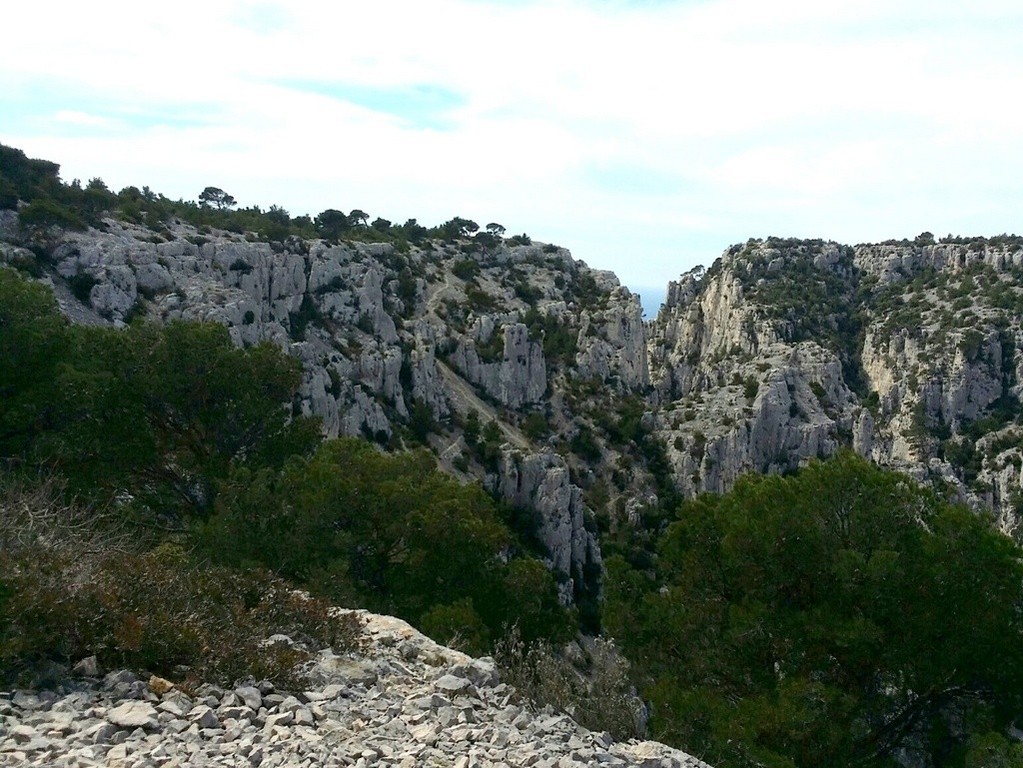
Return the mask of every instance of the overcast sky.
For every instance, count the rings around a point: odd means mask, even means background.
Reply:
[[[354,207],[399,223],[412,216],[428,226],[459,215],[567,247],[592,266],[614,270],[632,288],[658,287],[697,264],[709,265],[730,243],[771,235],[826,238],[852,243],[914,236],[920,232],[988,235],[1023,231],[1023,4],[1017,0],[855,0],[505,1],[451,0],[329,2],[41,2],[5,7],[0,63],[0,141],[61,164],[63,179],[102,177],[112,189],[144,184],[173,198],[195,199],[207,184],[223,188],[244,205],[282,205],[294,215]]]

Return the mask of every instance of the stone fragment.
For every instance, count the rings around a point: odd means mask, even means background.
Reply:
[[[262,704],[262,694],[258,688],[254,686],[243,686],[235,689],[235,693],[239,696],[245,705],[254,711],[258,711]]]
[[[157,712],[151,703],[139,701],[127,701],[107,712],[107,719],[113,724],[123,728],[154,728],[158,725]]]
[[[212,729],[217,728],[221,725],[216,714],[208,705],[201,704],[193,707],[189,715],[190,721],[201,729]]]
[[[173,683],[163,678],[153,675],[148,679],[148,690],[158,696],[162,696],[170,691],[175,687]]]
[[[87,677],[98,677],[100,674],[100,670],[97,657],[93,655],[82,659],[73,666],[72,671],[77,675]]]
[[[472,682],[465,678],[449,674],[445,674],[434,682],[435,686],[442,691],[449,694],[453,694],[466,691],[472,687]]]

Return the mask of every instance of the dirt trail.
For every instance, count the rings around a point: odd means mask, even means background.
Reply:
[[[531,442],[521,431],[503,421],[495,408],[480,398],[469,383],[443,361],[437,358],[436,364],[444,383],[452,408],[464,417],[472,410],[478,411],[482,424],[495,419],[505,440],[517,448],[528,451],[534,450]],[[436,314],[436,309],[443,299],[457,288],[449,271],[443,274],[443,284],[436,287],[426,301],[426,314]],[[457,441],[441,452],[441,458],[446,458],[459,445]]]
[[[475,410],[479,413],[482,424],[495,419],[502,432],[504,439],[516,447],[525,450],[532,450],[533,446],[527,437],[518,429],[504,422],[494,408],[479,397],[468,383],[445,363],[437,359],[436,364],[442,376],[452,407],[459,413],[464,416],[471,410]]]
[[[442,299],[443,295],[451,291],[454,287],[451,278],[451,272],[445,272],[443,277],[444,281],[443,285],[439,286],[429,297],[426,304],[426,313],[435,313],[437,306]]]

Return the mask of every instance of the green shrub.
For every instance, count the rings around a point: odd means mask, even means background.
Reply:
[[[49,199],[39,199],[22,208],[19,212],[19,221],[22,226],[43,229],[53,226],[74,230],[83,230],[87,228],[85,220],[73,209]]]
[[[82,303],[88,305],[91,300],[91,290],[99,281],[93,276],[85,272],[79,272],[68,279],[68,285],[71,290],[73,295]]]
[[[535,411],[528,414],[525,418],[522,425],[522,430],[529,439],[535,441],[545,438],[550,432],[550,427],[546,417],[541,412]]]
[[[480,266],[474,259],[462,259],[454,262],[452,266],[452,273],[458,278],[466,281],[470,280],[480,273]]]
[[[706,495],[686,503],[660,540],[652,574],[636,571],[619,558],[607,558],[605,626],[638,665],[654,710],[653,734],[726,768],[755,764],[806,766],[895,765],[896,755],[910,744],[937,759],[960,749],[973,734],[1005,729],[1023,705],[1023,650],[1016,641],[1023,626],[1018,608],[1023,600],[1023,570],[1019,547],[969,510],[951,505],[897,473],[886,472],[846,452],[825,463],[814,464],[793,477],[747,476],[727,495]]]
[[[421,617],[419,625],[423,633],[442,644],[462,651],[471,655],[482,655],[489,652],[491,646],[489,629],[474,608],[471,598],[463,598],[451,604],[434,606]]]
[[[425,451],[387,456],[361,440],[340,439],[324,443],[313,457],[291,461],[282,471],[237,471],[222,488],[215,515],[196,532],[202,551],[231,568],[257,563],[341,605],[353,604],[418,622],[429,616],[432,628],[454,631],[457,616],[470,616],[458,602],[468,599],[488,633],[481,632],[474,617],[459,631],[482,642],[495,636],[506,623],[519,621],[527,638],[561,636],[568,628],[567,613],[559,606],[552,576],[536,559],[516,554],[521,550],[495,502],[479,486],[463,486],[437,470],[434,457]],[[489,426],[483,429],[483,445],[487,445]]]

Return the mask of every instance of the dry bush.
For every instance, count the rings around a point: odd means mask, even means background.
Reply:
[[[519,694],[539,706],[547,705],[567,713],[587,729],[608,731],[617,739],[641,737],[645,729],[645,710],[642,702],[636,695],[628,675],[629,663],[617,650],[611,640],[596,638],[587,643],[588,647],[576,664],[546,641],[539,641],[527,646],[521,639],[516,626],[496,644],[495,658],[501,670],[502,680],[515,687]]]
[[[250,675],[287,688],[301,684],[293,670],[313,650],[331,645],[338,652],[354,648],[360,631],[356,617],[331,615],[327,602],[307,597],[267,571],[241,571],[195,563],[180,547],[165,544],[149,551],[139,551],[128,536],[87,511],[60,502],[52,487],[32,490],[10,489],[0,499],[0,666],[10,678],[27,677],[45,663],[67,663],[95,653],[105,667],[125,666],[179,679],[227,684]],[[278,633],[290,636],[295,644],[267,643],[267,638]]]

